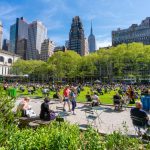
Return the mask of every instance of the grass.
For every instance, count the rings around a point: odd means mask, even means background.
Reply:
[[[26,96],[32,98],[43,98],[46,96],[42,94],[42,89],[40,88],[37,90],[36,90],[34,94],[29,94],[26,88],[24,92],[21,92],[18,88],[17,91],[17,97]],[[110,91],[109,93],[104,93],[104,90],[103,92],[104,94],[103,95],[99,95],[100,101],[102,104],[113,104],[113,95],[114,95],[116,91],[112,91],[114,90]],[[84,87],[84,90],[80,92],[80,93],[77,98],[77,102],[86,102],[86,96],[87,92],[88,92],[92,93],[91,92],[89,87]],[[56,92],[50,91],[49,94],[49,98],[53,98],[53,96],[55,93]],[[60,90],[60,94],[62,97],[63,93],[63,89]],[[133,104],[128,105],[131,106],[133,106]]]
[[[37,97],[42,98],[46,97],[42,94],[42,90],[40,88],[33,94],[29,94],[26,88],[24,92],[21,92],[18,88],[17,91],[17,97],[24,96],[26,96],[32,98]],[[112,104],[113,101],[112,100],[114,93],[115,95],[115,91],[111,91],[110,93],[107,93],[103,95],[99,95],[100,100],[102,104]],[[86,96],[87,92],[90,92],[90,88],[88,87],[84,87],[84,90],[80,92],[80,93],[77,98],[77,102],[86,102]],[[56,92],[50,91],[49,96],[49,98],[53,98],[53,94]],[[63,94],[63,88],[60,92],[61,97]]]

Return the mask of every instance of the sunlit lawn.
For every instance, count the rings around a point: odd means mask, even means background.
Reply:
[[[36,91],[33,95],[28,93],[27,89],[26,88],[24,92],[22,92],[19,90],[17,90],[17,97],[23,96],[23,97],[25,96],[33,98],[37,97],[38,98],[44,98],[44,94],[43,96],[42,91],[41,89],[36,90]],[[103,95],[99,95],[101,103],[104,104],[112,104],[112,98],[115,93],[115,91],[111,91],[110,93],[107,93]],[[90,88],[88,87],[84,87],[84,90],[80,92],[80,93],[77,98],[77,102],[86,102],[86,97],[85,97],[88,91],[89,92],[90,92]],[[51,91],[50,92],[49,97],[52,98],[53,98],[53,96],[55,92]],[[60,93],[61,97],[63,94],[62,95],[63,91],[63,90],[61,90]]]
[[[32,98],[43,98],[46,96],[42,94],[42,90],[40,89],[36,90],[36,91],[33,95],[28,93],[27,89],[26,88],[24,92],[22,92],[19,90],[17,90],[17,97],[21,97],[21,96],[25,97],[26,96]],[[99,95],[100,100],[102,104],[113,104],[113,95],[114,95],[116,91],[112,91],[109,93],[104,93],[104,91],[103,92],[104,94],[103,95]],[[77,102],[86,102],[86,96],[87,92],[88,92],[92,93],[91,92],[89,87],[84,87],[84,90],[80,92],[80,93],[77,98]],[[55,93],[56,92],[50,91],[49,96],[49,98],[53,98],[53,96]],[[63,98],[63,88],[60,92],[60,94]],[[131,104],[130,106],[132,106]]]

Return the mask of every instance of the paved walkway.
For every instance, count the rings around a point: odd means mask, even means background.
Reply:
[[[120,130],[123,132],[125,132],[127,128],[127,133],[130,135],[135,135],[135,131],[130,118],[130,108],[127,108],[126,110],[119,112],[114,111],[112,107],[110,106],[100,106],[98,109],[94,110],[94,114],[91,115],[98,116],[100,116],[98,120],[98,117],[97,118],[94,124],[93,122],[94,127],[96,127],[99,131],[101,133],[106,133],[108,134],[114,132],[112,131]],[[60,115],[63,117],[72,124],[77,124],[81,126],[88,124],[88,120],[87,120],[86,116],[90,115],[89,112],[85,113],[85,109],[87,109],[87,108],[84,104],[78,103],[77,106],[76,111],[76,115],[72,115],[72,113],[67,111],[65,112],[64,113],[62,109],[63,105],[64,104],[57,101],[51,101],[50,106],[51,109],[55,111]],[[39,99],[32,99],[30,102],[30,104],[38,116],[40,112],[40,106],[43,101]],[[18,99],[16,103],[16,106],[20,101],[21,99]],[[149,116],[150,118],[150,113]],[[94,119],[93,117],[92,119]]]

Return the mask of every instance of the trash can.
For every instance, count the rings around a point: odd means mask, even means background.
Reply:
[[[143,96],[142,95],[141,100],[143,106],[143,110],[150,111],[150,96],[146,95],[147,96]]]
[[[14,88],[9,88],[8,91],[8,95],[11,97],[16,98],[17,93],[16,95],[16,89]]]

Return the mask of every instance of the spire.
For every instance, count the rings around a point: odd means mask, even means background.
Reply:
[[[92,20],[91,23],[91,34],[93,34],[92,24]]]

